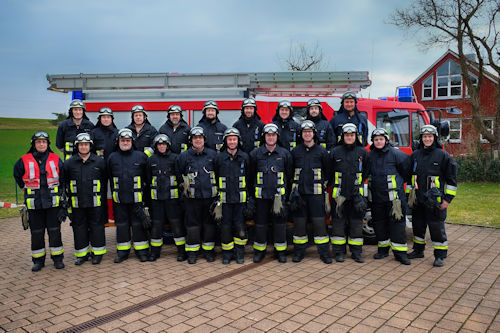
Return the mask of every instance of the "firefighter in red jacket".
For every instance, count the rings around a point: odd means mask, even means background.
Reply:
[[[56,269],[64,269],[63,256],[64,251],[61,236],[60,223],[67,217],[61,208],[63,183],[63,164],[59,156],[52,152],[48,133],[40,131],[31,136],[31,149],[17,161],[14,167],[14,177],[19,187],[24,190],[24,197],[29,219],[29,225],[31,232],[31,243],[33,266],[31,271],[40,271],[44,265],[46,253],[45,246],[45,229],[48,233],[50,253]]]
[[[103,205],[106,182],[106,172],[104,159],[91,152],[91,147],[93,143],[88,133],[81,133],[76,136],[74,144],[76,154],[74,155],[64,163],[64,172],[67,197],[72,211],[72,224],[75,248],[74,252],[76,257],[75,265],[80,265],[87,261],[92,255],[92,264],[98,264],[101,262],[102,256],[106,253],[105,234],[105,221],[101,218],[105,211],[103,211]]]

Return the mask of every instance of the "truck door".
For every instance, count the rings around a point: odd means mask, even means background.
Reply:
[[[399,148],[407,153],[411,153],[411,145],[410,116],[408,110],[394,109],[390,111],[381,111],[377,112],[376,119],[376,124],[377,128],[382,128],[386,129],[389,134],[390,141],[394,146]]]

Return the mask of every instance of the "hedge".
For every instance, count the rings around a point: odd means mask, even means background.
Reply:
[[[461,156],[456,159],[458,166],[458,181],[479,182],[500,182],[500,160],[496,158],[496,160],[484,155],[478,156]]]

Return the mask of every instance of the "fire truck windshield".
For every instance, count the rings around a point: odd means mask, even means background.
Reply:
[[[386,111],[378,112],[376,118],[377,128],[385,128],[389,134],[390,141],[394,146],[399,147],[408,147],[410,144],[410,133],[409,112],[406,110],[395,109],[391,111]]]

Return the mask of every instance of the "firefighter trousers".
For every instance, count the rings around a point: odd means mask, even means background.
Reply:
[[[159,256],[163,242],[163,228],[166,223],[169,223],[173,234],[175,244],[178,246],[185,246],[186,240],[186,233],[183,221],[182,222],[183,213],[182,208],[178,199],[169,199],[165,200],[152,200],[151,205],[152,231],[151,229],[151,241],[150,239],[152,253]]]
[[[184,198],[185,206],[186,247],[186,251],[191,252],[198,252],[201,248],[205,251],[213,251],[215,246],[215,231],[216,233],[215,223],[209,209],[214,201],[214,198]]]
[[[294,248],[302,253],[304,252],[308,242],[307,225],[308,220],[310,220],[313,228],[314,242],[317,246],[320,254],[328,255],[329,249],[329,237],[327,231],[325,219],[325,203],[324,194],[319,195],[302,195],[302,200],[304,200],[305,206],[304,208],[295,212],[293,221],[294,225],[294,237],[293,235]]]
[[[392,202],[388,201],[388,202],[371,203],[371,215],[378,245],[379,252],[383,253],[387,253],[391,247],[395,255],[401,252],[407,253],[408,248],[407,244],[406,227],[405,210],[403,206],[403,216],[400,220],[396,220],[391,214],[392,206]]]
[[[427,226],[429,229],[431,240],[433,244],[435,257],[443,259],[447,257],[448,246],[447,237],[445,229],[445,222],[447,213],[447,209],[438,211],[430,209],[419,203],[412,210],[412,224],[414,236],[414,242],[413,249],[418,252],[424,252],[426,243],[425,238]]]
[[[73,229],[75,249],[74,250],[75,257],[88,257],[91,251],[93,255],[102,255],[106,253],[105,232],[105,228],[102,217],[104,213],[103,207],[94,207],[90,208],[72,208],[72,220],[71,224]]]
[[[235,245],[238,246],[245,246],[247,242],[247,231],[243,215],[243,203],[223,203],[222,206],[221,241],[222,250],[233,250]]]
[[[272,213],[273,203],[274,205],[274,199],[255,199],[255,226],[256,230],[255,235],[255,240],[253,245],[254,251],[266,251],[268,235],[267,234],[269,223],[272,223],[273,233],[273,239],[275,250],[279,252],[281,251],[285,251],[287,247],[286,236],[286,216],[277,216]]]
[[[58,207],[52,207],[54,208],[42,209],[28,210],[29,218],[29,223],[31,235],[31,241],[32,259],[34,263],[40,262],[44,264],[46,255],[45,244],[45,231],[47,230],[49,241],[49,247],[52,258],[54,262],[63,260],[63,252],[64,252],[61,235],[60,223],[57,218],[57,214],[60,208]]]
[[[119,257],[127,257],[132,246],[132,241],[133,239],[133,244],[136,254],[147,254],[149,246],[148,236],[142,225],[142,222],[135,211],[136,203],[114,203],[113,206],[115,218],[117,238],[117,248]]]
[[[346,200],[343,204],[341,210],[341,216],[336,214],[336,210],[335,201],[333,201],[332,208],[332,236],[331,238],[333,253],[346,253],[346,243],[347,243],[352,254],[361,254],[362,252],[363,239],[362,226],[362,217],[354,209],[352,200]]]

